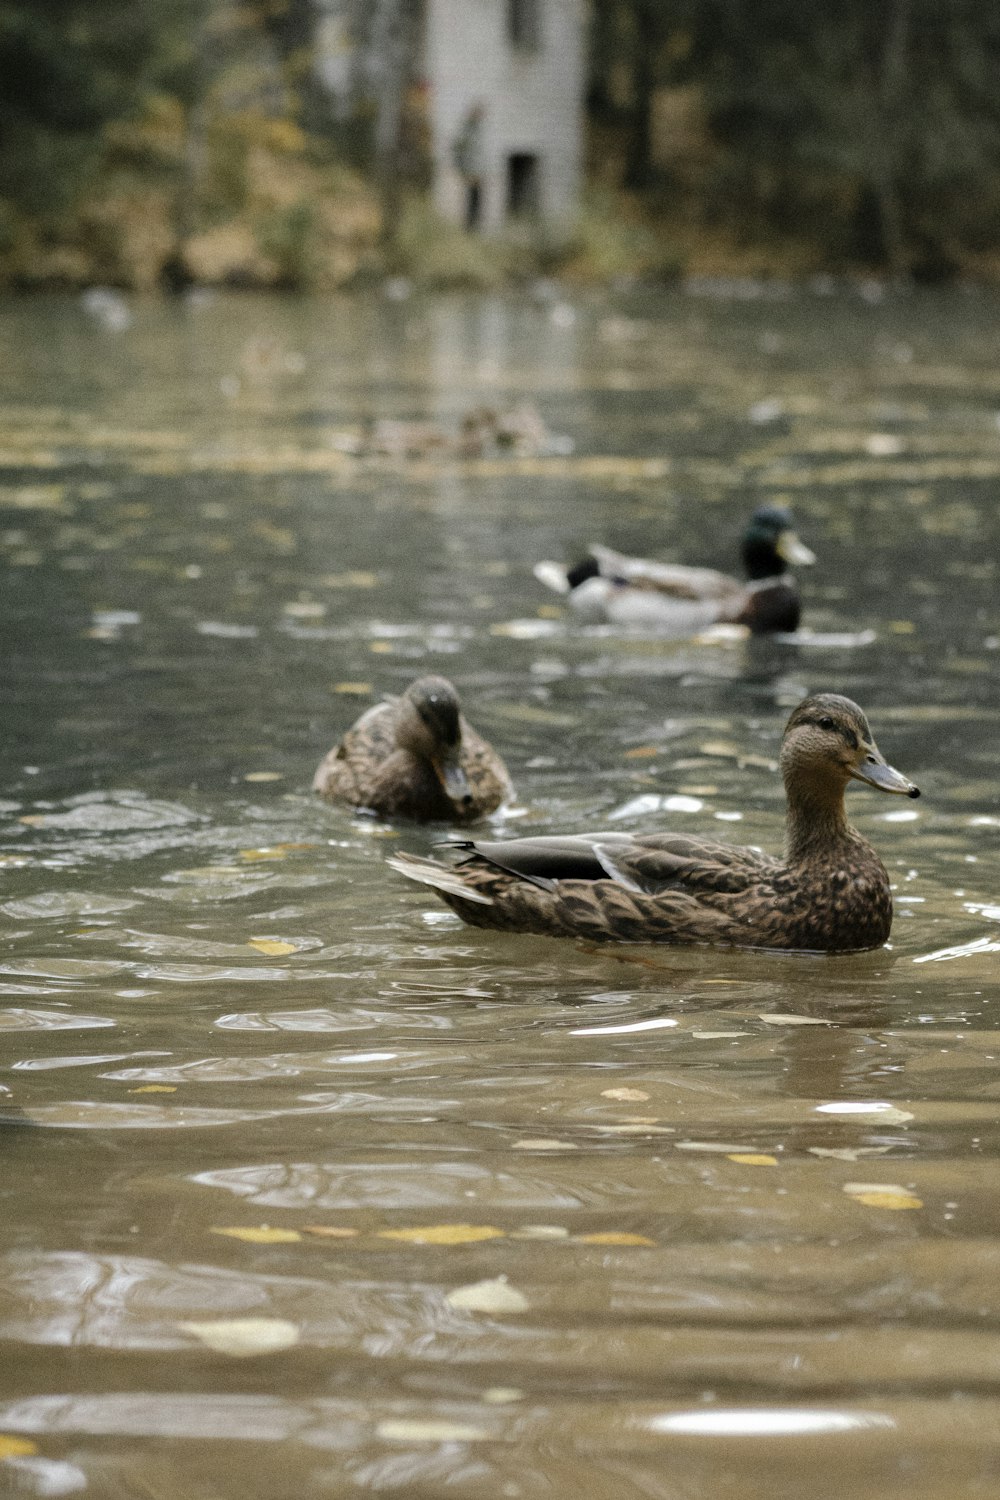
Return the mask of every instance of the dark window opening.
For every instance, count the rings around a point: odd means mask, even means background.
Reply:
[[[481,226],[482,214],[482,187],[481,180],[477,178],[468,181],[465,186],[465,199],[464,222],[465,228],[468,233],[477,233]]]
[[[507,167],[507,202],[508,214],[512,217],[529,218],[536,217],[538,212],[539,161],[537,155],[530,153],[516,153],[509,156]]]
[[[508,0],[508,36],[513,46],[527,50],[536,50],[540,44],[540,10],[541,0]]]

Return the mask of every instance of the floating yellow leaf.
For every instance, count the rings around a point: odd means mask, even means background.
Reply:
[[[276,781],[283,779],[283,773],[271,771],[257,771],[244,774],[243,780],[246,782],[259,783]]]
[[[614,1246],[654,1246],[656,1242],[643,1235],[625,1232],[600,1232],[575,1237],[578,1243]]]
[[[504,1237],[506,1231],[489,1225],[475,1225],[456,1223],[380,1231],[377,1237],[419,1244],[455,1245]]]
[[[251,522],[249,530],[280,552],[289,553],[295,550],[296,544],[295,534],[287,528],[278,527],[265,520]]]
[[[624,752],[624,758],[631,759],[639,759],[652,758],[661,753],[660,746],[648,744],[630,748]]]
[[[42,814],[37,814],[33,815],[26,815],[22,816],[17,820],[22,824],[32,826],[42,826],[46,821],[46,816]]]
[[[358,1229],[346,1227],[317,1225],[303,1226],[303,1233],[325,1238],[347,1238],[356,1237],[359,1233]]]
[[[366,696],[372,692],[372,687],[370,683],[359,681],[344,681],[333,684],[331,690],[334,694]]]
[[[509,1285],[505,1276],[458,1287],[446,1295],[445,1301],[454,1308],[465,1311],[475,1311],[492,1314],[524,1312],[529,1308],[528,1299],[517,1289]]]
[[[897,1211],[923,1208],[923,1202],[918,1197],[911,1195],[904,1195],[888,1192],[870,1192],[861,1194],[853,1194],[855,1200],[868,1206]]]
[[[261,939],[251,939],[247,945],[268,956],[284,956],[297,952],[294,944],[279,940]]]
[[[170,1093],[178,1091],[176,1085],[148,1084],[127,1091],[131,1094]]]
[[[215,1352],[237,1357],[248,1357],[281,1351],[291,1347],[298,1342],[300,1335],[297,1325],[287,1320],[262,1317],[198,1322],[184,1322],[177,1324],[182,1330],[191,1334]]]
[[[330,588],[373,588],[377,585],[378,579],[375,573],[353,570],[345,573],[325,575],[317,580],[320,586]]]
[[[263,1225],[253,1226],[214,1227],[209,1231],[217,1235],[231,1237],[242,1241],[265,1244],[292,1243],[300,1241],[302,1237],[299,1231]]]
[[[764,1153],[741,1153],[727,1153],[727,1159],[740,1164],[754,1166],[778,1166],[778,1160],[775,1156]]]
[[[66,486],[62,484],[23,486],[12,491],[5,491],[4,502],[18,509],[29,510],[61,510],[66,496]]]
[[[905,1187],[893,1184],[885,1184],[845,1183],[842,1190],[856,1201],[872,1207],[896,1211],[918,1209],[924,1206],[922,1200]]]
[[[645,1101],[651,1098],[649,1094],[639,1089],[623,1088],[612,1088],[601,1091],[601,1097],[623,1101]]]
[[[888,628],[891,633],[898,634],[910,634],[915,633],[916,627],[914,622],[907,620],[894,620],[888,622]]]
[[[13,1457],[28,1456],[38,1452],[38,1446],[32,1440],[11,1435],[0,1433],[0,1460]]]
[[[248,862],[253,862],[271,860],[279,860],[285,858],[285,850],[279,846],[245,849],[239,851],[240,858]]]
[[[713,758],[734,759],[740,769],[747,767],[764,769],[773,771],[777,769],[777,763],[768,757],[743,752],[740,747],[730,742],[716,740],[703,743],[697,747],[702,754]]]
[[[282,607],[283,613],[292,618],[315,619],[323,617],[326,612],[326,605],[316,601],[300,601],[287,601]]]

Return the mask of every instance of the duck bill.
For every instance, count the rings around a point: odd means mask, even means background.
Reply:
[[[864,760],[850,770],[850,776],[883,792],[915,798],[920,795],[919,789],[899,772],[885,761],[875,747],[871,747]]]
[[[472,799],[471,787],[466,773],[461,765],[457,751],[442,757],[434,762],[434,769],[449,799],[457,804],[468,804]]]
[[[793,530],[785,530],[780,535],[775,544],[775,549],[780,557],[790,565],[809,566],[815,564],[816,560],[814,553],[802,542]]]

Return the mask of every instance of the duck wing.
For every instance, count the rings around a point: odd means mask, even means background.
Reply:
[[[658,591],[680,599],[725,601],[743,593],[744,585],[735,578],[713,569],[671,564],[627,556],[598,544],[592,544],[588,549],[599,565],[602,576],[621,580],[635,587]]]
[[[372,786],[380,768],[396,749],[395,728],[398,699],[391,698],[370,707],[345,733],[340,741],[327,754],[316,770],[312,790],[331,800],[344,800],[355,805],[365,805],[372,792]]]
[[[609,875],[631,890],[656,895],[670,891],[683,892],[694,897],[745,892],[769,878],[779,866],[780,862],[758,850],[743,846],[735,846],[681,835],[655,834],[634,836],[623,844],[606,845],[598,837],[595,852]]]
[[[610,879],[633,891],[654,894],[671,890],[692,894],[743,891],[775,868],[777,862],[758,851],[671,834],[636,836],[613,831],[588,835],[527,838],[501,841],[464,841],[450,844],[473,862],[482,861],[492,867],[548,891],[555,890],[557,882],[565,880],[600,881]]]
[[[549,891],[554,890],[559,880],[576,880],[593,881],[610,878],[608,872],[595,850],[595,841],[621,842],[627,840],[627,835],[610,833],[596,836],[544,836],[495,841],[489,840],[448,841],[448,846],[466,856],[459,864],[483,862],[493,868]]]

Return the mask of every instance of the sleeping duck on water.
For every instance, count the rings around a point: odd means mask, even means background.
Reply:
[[[691,634],[717,623],[745,624],[753,633],[792,632],[798,628],[801,611],[798,589],[788,564],[811,565],[816,559],[798,538],[788,508],[768,504],[755,510],[740,545],[746,581],[710,569],[675,565],[625,556],[600,545],[591,545],[589,557],[569,569],[552,562],[540,562],[533,568],[537,579],[566,596],[573,608],[591,619],[658,628],[679,635]]]
[[[863,711],[846,697],[824,693],[805,699],[790,715],[783,738],[779,762],[787,797],[787,831],[783,857],[673,833],[630,834],[619,832],[454,844],[462,858],[453,867],[401,853],[388,861],[399,872],[434,889],[465,922],[480,927],[605,941],[720,944],[775,949],[839,952],[875,949],[888,939],[893,916],[888,873],[876,852],[846,821],[843,795],[851,778],[887,793],[918,797],[918,788],[887,764],[876,746]]]
[[[442,676],[425,676],[413,682],[400,697],[390,697],[366,711],[322,761],[313,779],[313,790],[325,799],[370,810],[385,817],[403,817],[420,821],[471,822],[493,811],[512,796],[513,789],[507,769],[494,748],[478,735],[462,714],[454,686]]]

